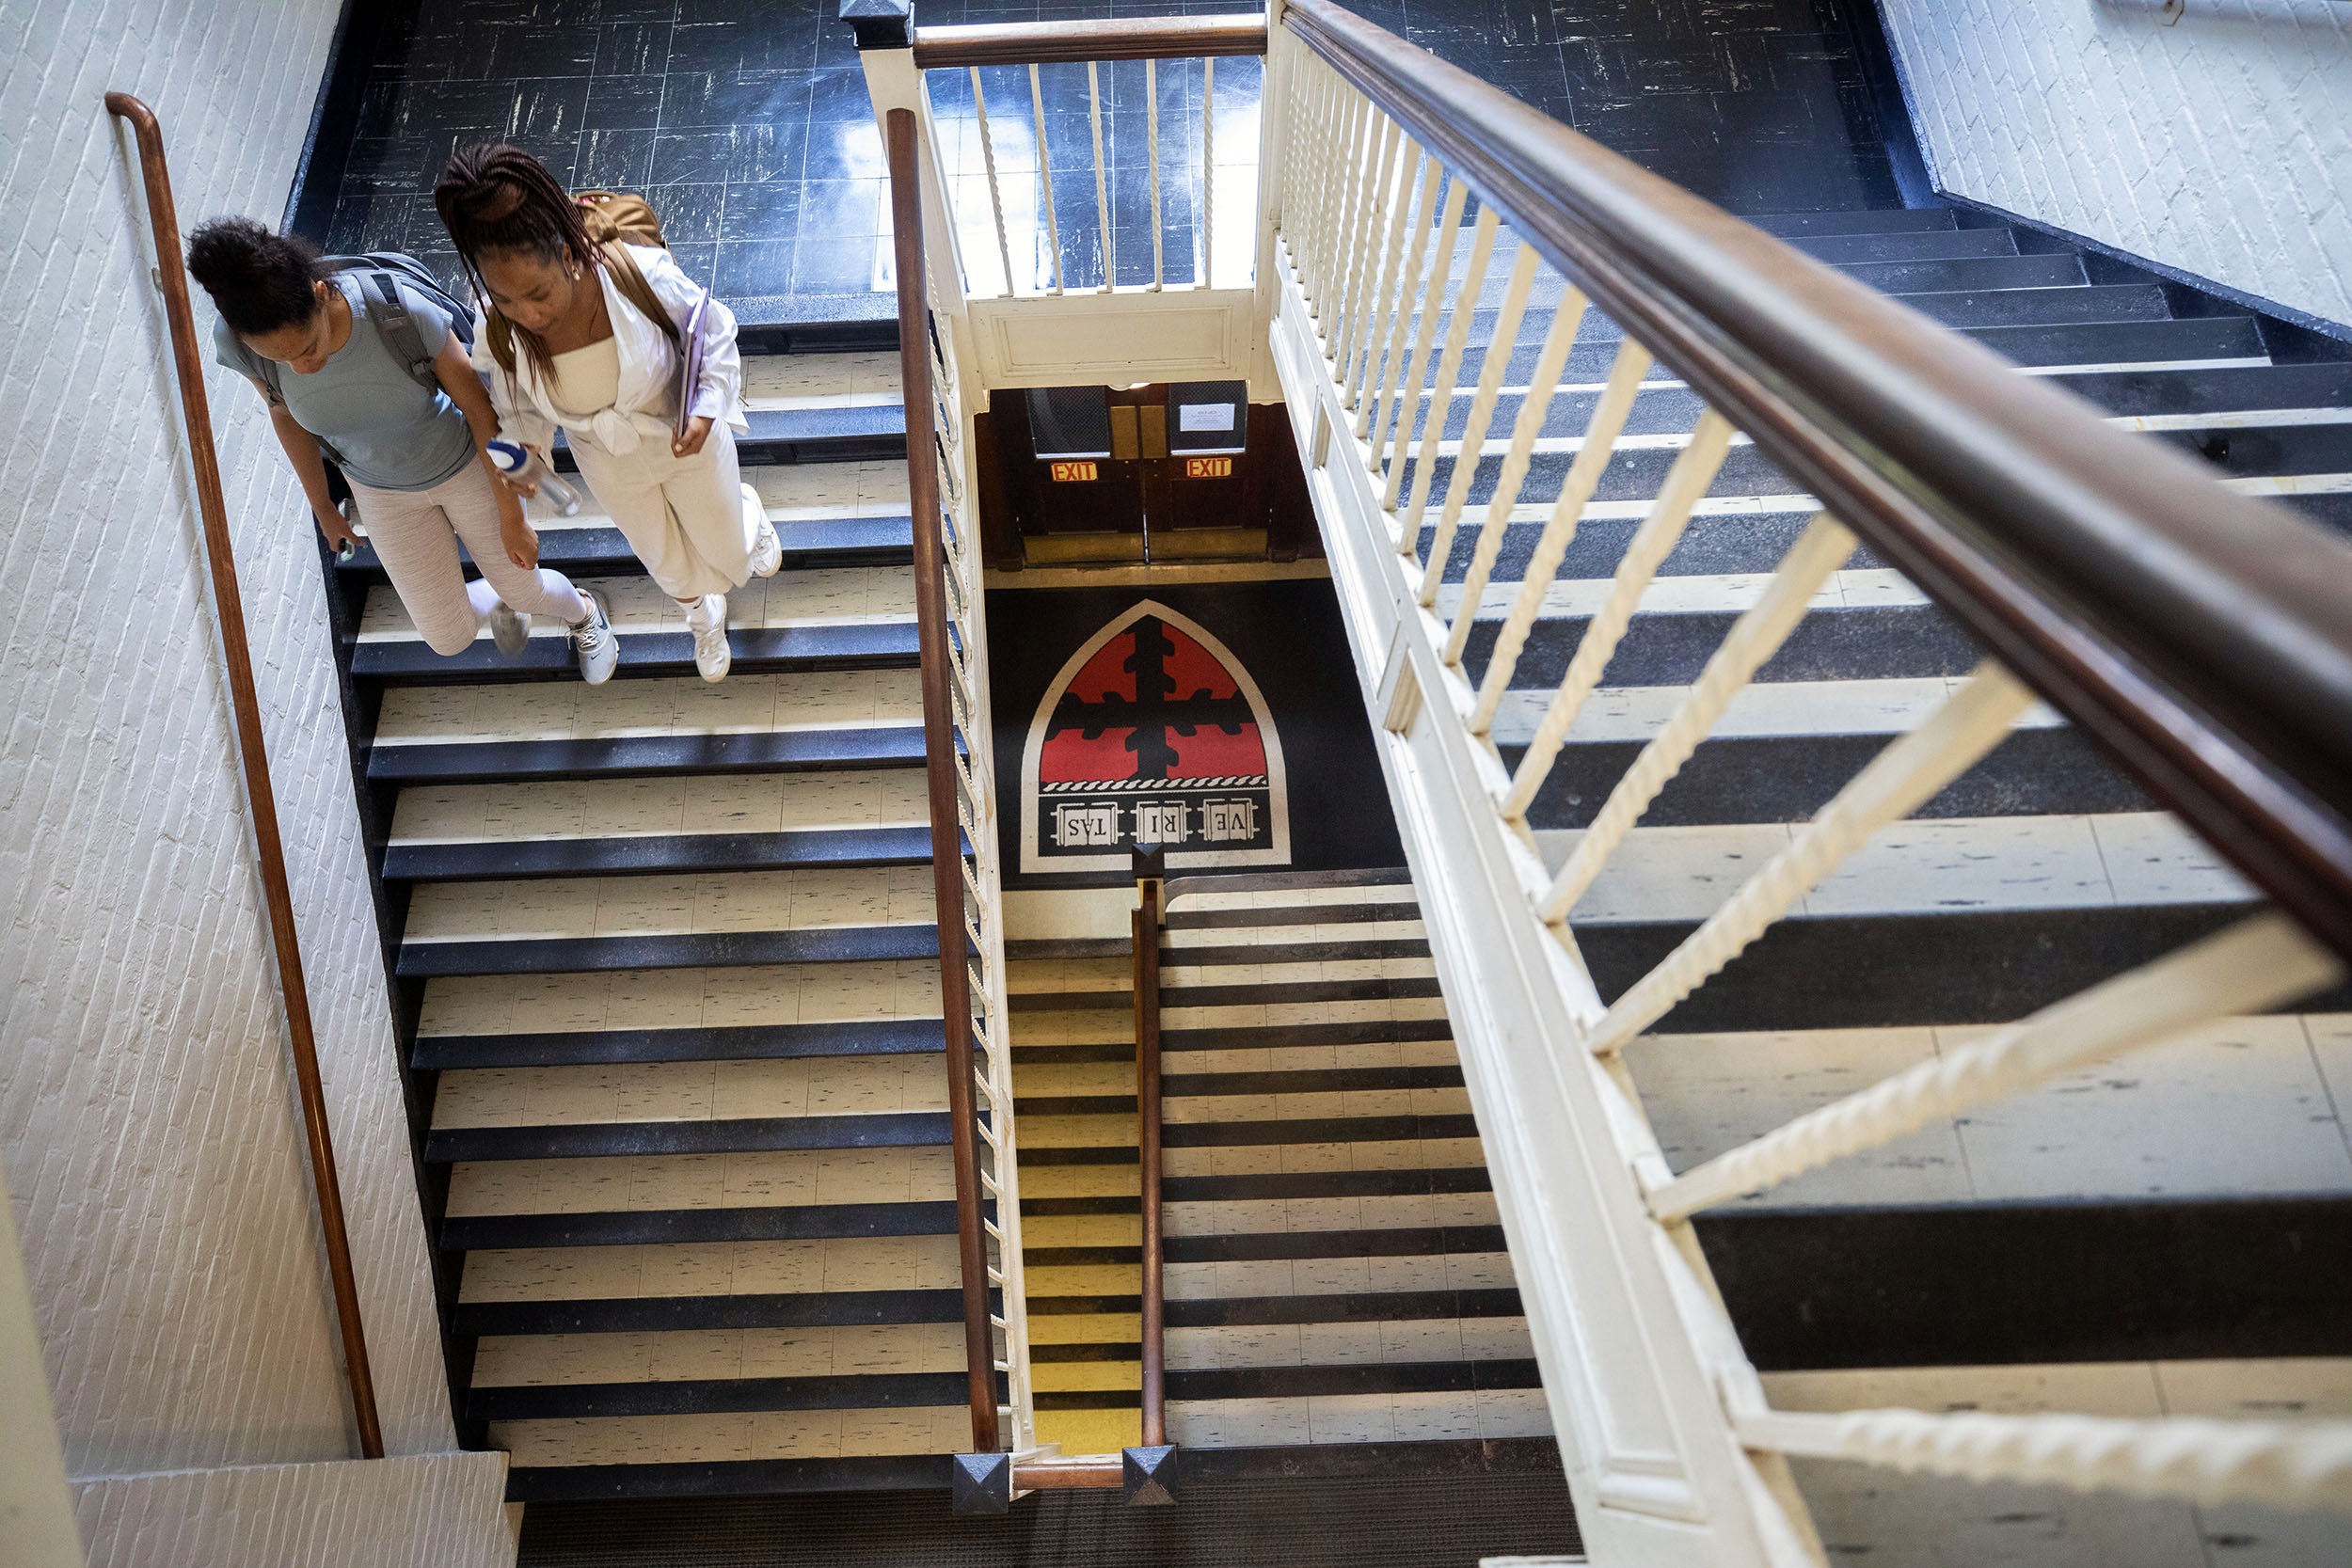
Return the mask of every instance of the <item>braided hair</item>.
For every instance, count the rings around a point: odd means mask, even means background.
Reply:
[[[568,257],[587,276],[601,264],[601,253],[584,227],[581,210],[542,162],[522,149],[508,144],[483,144],[457,150],[437,181],[433,198],[469,282],[484,304],[485,331],[495,356],[511,374],[515,340],[541,376],[549,373],[551,362],[539,335],[509,322],[489,304],[489,293],[480,272],[480,259],[490,252],[514,251],[551,263]]]
[[[281,235],[248,218],[222,217],[203,223],[190,235],[187,268],[206,291],[231,330],[246,339],[309,323],[320,308],[314,286],[320,252],[299,235]]]

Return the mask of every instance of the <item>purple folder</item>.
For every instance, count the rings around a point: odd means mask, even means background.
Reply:
[[[682,329],[679,349],[674,434],[681,439],[687,432],[694,392],[699,384],[704,362],[703,325],[710,297],[706,290],[694,304]]]

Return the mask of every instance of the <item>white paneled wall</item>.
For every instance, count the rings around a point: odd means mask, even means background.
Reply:
[[[2183,0],[2170,25],[2160,0],[1880,0],[1937,186],[2333,323],[2352,323],[2352,8],[2337,0]]]
[[[348,1458],[344,1390],[209,594],[135,153],[100,102],[109,87],[142,95],[159,113],[172,152],[183,222],[232,211],[274,221],[282,212],[339,10],[335,0],[235,7],[162,0],[0,0],[0,196],[12,214],[0,270],[0,1138],[70,1474],[83,1479]],[[215,420],[387,1438],[393,1452],[446,1451],[453,1442],[375,927],[369,897],[312,533],[251,389],[213,371]],[[95,1561],[151,1560],[112,1555],[110,1513],[85,1492],[83,1524]],[[267,1491],[276,1514],[305,1507],[307,1465]],[[226,1525],[190,1562],[286,1560],[239,1552]],[[170,1531],[135,1508],[123,1528]],[[255,1530],[291,1527],[231,1509]]]

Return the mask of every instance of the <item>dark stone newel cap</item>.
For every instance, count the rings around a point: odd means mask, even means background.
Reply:
[[[839,17],[852,26],[858,50],[912,47],[913,0],[842,0]]]

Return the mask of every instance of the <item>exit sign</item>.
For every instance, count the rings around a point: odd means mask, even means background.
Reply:
[[[1067,461],[1051,463],[1050,475],[1052,482],[1057,483],[1094,482],[1100,477],[1097,463],[1090,461]]]
[[[1195,479],[1232,477],[1233,469],[1232,458],[1229,457],[1195,457],[1186,459],[1184,478]]]

